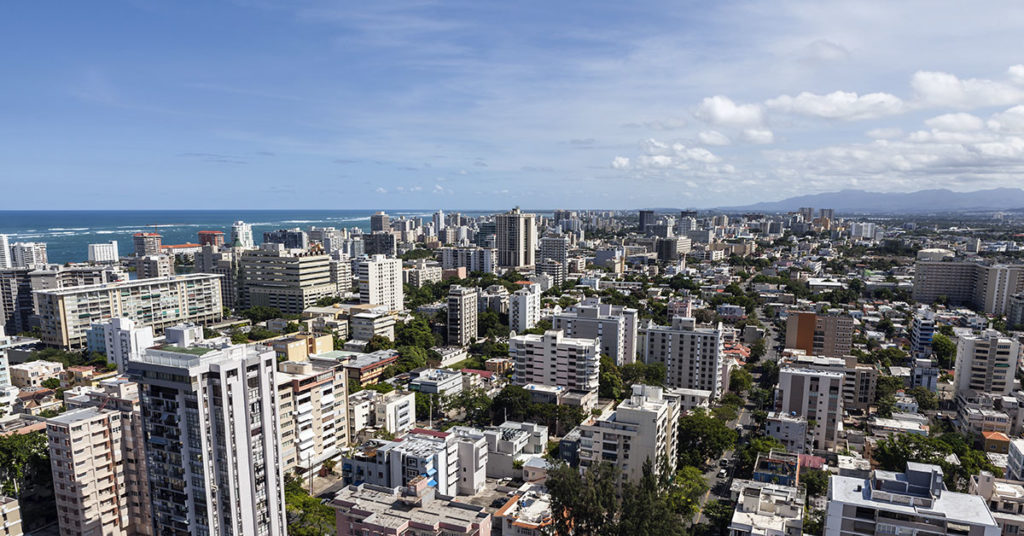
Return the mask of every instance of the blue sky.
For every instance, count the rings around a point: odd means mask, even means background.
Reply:
[[[846,188],[896,192],[942,187],[961,190],[1024,185],[1024,4],[1017,2],[781,2],[354,2],[252,0],[163,2],[135,0],[99,2],[11,2],[0,19],[0,145],[2,208],[434,208],[724,206]]]

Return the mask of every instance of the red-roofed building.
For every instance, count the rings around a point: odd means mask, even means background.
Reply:
[[[224,239],[224,234],[222,231],[208,230],[203,230],[198,232],[198,240],[201,245],[223,246],[225,242]]]
[[[982,431],[983,443],[983,448],[986,453],[993,453],[1008,454],[1010,442],[1009,437],[1004,433],[996,431]]]

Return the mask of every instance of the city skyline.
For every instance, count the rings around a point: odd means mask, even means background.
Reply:
[[[2,137],[6,190],[25,209],[222,207],[245,206],[292,208],[309,206],[312,191],[319,205],[343,207],[472,206],[715,207],[851,188],[889,192],[945,187],[957,191],[1016,185],[1024,160],[1024,59],[1014,50],[1024,6],[1008,3],[989,4],[964,13],[956,3],[861,3],[850,5],[786,2],[673,3],[488,6],[408,2],[352,7],[325,2],[223,2],[191,7],[142,1],[90,6],[66,4],[58,16],[34,4],[16,5],[2,22],[9,82],[0,92],[9,106]],[[46,196],[32,195],[41,184],[48,185]]]

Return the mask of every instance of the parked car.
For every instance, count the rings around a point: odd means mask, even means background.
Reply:
[[[718,474],[718,478],[723,479],[727,477],[729,472],[725,469],[721,469]]]

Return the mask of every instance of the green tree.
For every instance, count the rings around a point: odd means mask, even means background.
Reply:
[[[406,323],[400,323],[396,325],[395,334],[395,346],[414,346],[427,349],[440,345],[439,337],[435,335],[426,319],[421,317],[417,317]]]
[[[619,368],[611,358],[603,354],[600,361],[599,388],[599,397],[617,400],[622,399],[624,391],[623,380]]]
[[[285,485],[285,492],[288,534],[298,536],[322,536],[335,532],[336,518],[335,510],[329,506],[321,503],[318,498],[310,496],[303,487],[301,480],[291,477],[287,477]]]
[[[688,519],[693,517],[698,511],[701,499],[708,490],[708,485],[701,470],[692,466],[684,466],[676,473],[668,490],[668,501],[672,511]]]
[[[369,353],[381,350],[385,350],[394,348],[394,343],[387,337],[380,335],[374,335],[368,342],[364,350]]]
[[[917,403],[920,410],[925,411],[938,410],[938,399],[937,395],[928,389],[922,386],[911,388],[907,393],[914,398]]]
[[[800,471],[800,480],[806,487],[807,494],[812,497],[820,496],[827,491],[828,483],[828,472],[818,469],[809,469]]]
[[[719,458],[726,450],[732,448],[737,442],[737,432],[729,428],[725,422],[709,415],[702,409],[698,409],[679,419],[678,459],[681,466],[701,466],[709,459]]]
[[[905,469],[907,461],[912,461],[937,465],[942,468],[946,485],[952,490],[963,491],[967,490],[971,476],[985,470],[998,476],[1002,474],[1001,470],[994,466],[988,459],[984,452],[974,449],[970,441],[959,434],[952,432],[935,437],[912,434],[895,434],[879,441],[873,453],[873,457],[884,470],[901,471]]]
[[[616,493],[619,476],[618,469],[607,463],[600,463],[582,472],[563,463],[559,463],[549,470],[545,484],[551,497],[554,534],[581,536],[609,536],[614,534],[620,506]]]
[[[746,475],[750,475],[754,467],[757,458],[759,454],[766,454],[773,450],[777,450],[781,451],[785,450],[784,445],[774,438],[768,437],[751,437],[749,442],[737,451],[738,455],[739,466],[737,472]]]
[[[812,536],[820,536],[823,534],[824,520],[824,512],[821,510],[806,509],[805,513],[803,527],[803,533]]]
[[[492,406],[493,424],[499,424],[503,422],[507,419],[512,420],[524,420],[530,417],[530,412],[532,404],[530,393],[521,387],[512,385],[506,387],[497,395],[494,398]]]
[[[702,512],[703,516],[707,521],[707,531],[705,536],[723,536],[728,533],[727,528],[731,521],[735,507],[728,502],[716,500],[713,500],[706,503]]]
[[[932,349],[936,358],[939,367],[943,369],[953,368],[956,351],[956,344],[946,335],[942,333],[934,333],[932,340]]]
[[[749,371],[743,368],[736,368],[731,371],[729,381],[729,389],[731,392],[741,394],[750,390],[753,384],[753,378]]]
[[[628,482],[623,484],[623,494],[619,519],[616,533],[621,536],[645,534],[671,536],[681,536],[685,534],[679,515],[672,510],[673,502],[668,499],[668,495],[662,491],[658,477],[653,468],[653,463],[648,458],[642,468],[642,475],[639,483],[633,484]],[[683,507],[689,506],[684,499],[678,506]],[[680,490],[681,495],[692,491],[692,490]],[[699,480],[704,481],[701,474]]]
[[[56,378],[49,378],[41,382],[41,386],[48,389],[57,389],[61,387],[61,383],[60,379]]]
[[[763,358],[766,353],[767,348],[765,340],[762,338],[756,341],[751,345],[750,350],[750,362],[755,363],[759,361]]]
[[[28,482],[39,476],[42,471],[49,471],[49,455],[47,438],[42,431],[25,434],[13,434],[5,436],[0,436],[0,480],[4,494],[10,496],[18,497]]]
[[[279,318],[283,315],[279,309],[265,306],[255,306],[241,312],[240,316],[248,319],[254,323],[263,322],[275,318]]]
[[[493,401],[483,389],[476,388],[461,391],[453,395],[444,397],[443,402],[445,412],[458,412],[463,416],[463,420],[472,426],[483,427],[491,424],[490,412]]]
[[[250,341],[248,337],[247,334],[240,331],[233,331],[230,337],[232,344],[244,344]]]

